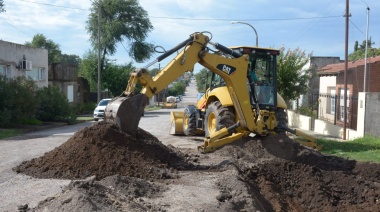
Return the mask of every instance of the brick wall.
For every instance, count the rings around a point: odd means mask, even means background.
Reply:
[[[347,122],[348,120],[348,127],[352,129],[357,129],[357,110],[358,106],[357,95],[359,92],[363,92],[364,82],[364,66],[358,66],[347,71],[347,88],[349,91],[349,103],[350,109],[349,107]],[[366,84],[366,88],[367,86],[366,92],[380,92],[380,62],[371,63],[371,58],[369,58],[367,67],[366,76],[367,79]],[[339,96],[340,89],[344,89],[344,73],[337,74],[336,83],[337,81],[336,91]],[[338,120],[337,125],[343,126],[343,122]],[[340,101],[338,98],[338,106]]]

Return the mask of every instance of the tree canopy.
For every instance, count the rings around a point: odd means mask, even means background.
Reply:
[[[5,10],[5,6],[3,0],[0,0],[0,13],[7,11]]]
[[[102,0],[102,6],[97,2],[93,2],[87,23],[86,29],[90,35],[91,42],[94,49],[98,49],[98,10],[100,5],[101,9],[101,23],[100,27],[101,31],[101,52],[102,64],[104,64],[106,55],[113,55],[116,51],[117,44],[120,43],[124,46],[123,42],[127,39],[129,48],[129,55],[138,62],[142,62],[150,57],[150,56],[153,51],[153,45],[145,42],[147,35],[153,28],[147,13],[139,4],[137,0]]]
[[[115,96],[119,96],[125,90],[127,85],[128,85],[128,81],[130,77],[130,73],[135,69],[131,62],[125,65],[118,65],[113,63],[107,62],[103,73],[102,74],[103,83],[104,87],[108,89],[114,97]],[[141,91],[142,87],[143,86],[139,83],[136,84],[135,92],[138,93]]]
[[[277,84],[279,94],[287,101],[293,100],[297,99],[300,95],[307,93],[308,89],[308,83],[311,77],[311,70],[303,70],[303,67],[308,63],[310,56],[305,54],[305,51],[300,50],[299,48],[292,50],[288,49],[285,53],[285,48],[281,48],[281,52],[277,59],[277,80],[278,86]]]
[[[353,61],[366,58],[365,57],[365,52],[366,42],[365,40],[360,44],[360,46],[358,41],[355,42],[354,48],[354,52],[350,53],[348,57],[349,61]],[[373,48],[372,45],[376,43],[372,42],[372,41],[371,37],[368,41],[367,52],[367,57],[378,56],[380,55],[380,48]]]
[[[195,73],[196,84],[198,92],[205,92],[207,83],[211,81],[211,74],[212,74],[208,69],[204,68],[202,68],[196,75]]]
[[[101,87],[102,90],[107,89],[110,91],[113,96],[117,96],[121,94],[125,89],[128,83],[130,77],[130,73],[134,68],[131,63],[124,65],[118,65],[112,62],[113,61],[106,60],[103,70],[101,72],[101,80],[102,78]],[[97,67],[97,52],[93,50],[86,52],[80,65],[80,70],[79,75],[87,79],[89,83],[91,91],[96,91],[97,89],[98,76]],[[140,92],[142,87],[139,82],[136,86],[136,92]]]
[[[82,78],[83,76],[89,83],[91,92],[92,91],[96,91],[97,89],[97,80],[98,76],[97,69],[98,64],[97,63],[97,55],[96,51],[92,50],[93,51],[89,50],[84,54],[82,62],[80,63],[79,70],[79,74]]]
[[[61,58],[60,62],[62,63],[73,64],[80,64],[81,60],[81,59],[78,55],[72,54],[68,55],[70,54],[63,54],[62,53]]]
[[[168,91],[169,96],[174,96],[183,95],[186,89],[186,83],[181,81],[178,81],[173,84],[173,88],[172,86]]]
[[[24,46],[25,45],[30,47],[39,48],[43,48],[48,50],[48,63],[55,63],[62,62],[60,63],[79,64],[81,60],[81,59],[78,55],[72,54],[70,55],[66,54],[62,54],[61,50],[60,49],[60,45],[56,43],[52,40],[51,39],[47,39],[43,34],[37,33],[39,34],[34,35],[32,41],[30,42],[25,42]]]
[[[25,45],[31,47],[39,48],[43,48],[48,50],[48,63],[60,62],[61,56],[61,52],[59,44],[56,43],[52,40],[51,39],[47,39],[43,34],[37,33],[39,34],[34,35],[32,41],[30,42],[25,42]]]

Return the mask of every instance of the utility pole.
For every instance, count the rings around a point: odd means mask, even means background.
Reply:
[[[348,60],[348,39],[349,21],[349,0],[346,0],[346,4],[345,23],[345,62],[344,81],[344,100],[343,98],[344,104],[344,119],[343,117],[344,123],[343,136],[343,140],[346,140],[347,114],[347,78]]]
[[[97,98],[98,103],[101,99],[101,29],[100,31],[101,25],[101,0],[99,0],[98,5],[98,83]]]
[[[367,3],[367,18],[366,35],[366,41],[365,54],[365,58],[364,75],[364,81],[363,92],[366,92],[366,86],[367,76],[366,78],[367,66],[368,44],[368,38],[369,22],[369,17],[370,9]]]

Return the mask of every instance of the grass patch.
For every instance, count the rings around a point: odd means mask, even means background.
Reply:
[[[41,125],[43,122],[35,118],[26,118],[28,119],[23,119],[21,122],[21,124],[28,125]]]
[[[0,139],[11,137],[16,136],[22,134],[22,132],[18,130],[12,129],[0,129]]]
[[[81,121],[79,122],[83,121],[81,122],[86,121],[92,121],[95,119],[93,117],[83,116],[79,116],[78,118],[77,116],[77,121]]]
[[[328,154],[335,155],[341,157],[359,161],[362,161],[380,163],[380,138],[370,136],[366,136],[366,137],[354,139],[355,140],[346,141],[342,142],[342,141],[329,140],[325,139],[317,139],[317,143],[323,145],[321,152]]]
[[[147,106],[145,109],[145,111],[152,111],[162,109],[162,107],[160,106]]]

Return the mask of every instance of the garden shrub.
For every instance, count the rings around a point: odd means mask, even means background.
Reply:
[[[33,117],[37,109],[39,101],[36,97],[35,92],[37,88],[33,80],[24,78],[26,77],[7,78],[4,76],[0,75],[0,127],[10,127],[15,126],[19,124],[24,120]]]
[[[60,90],[57,86],[50,86],[39,89],[37,92],[37,97],[40,101],[38,110],[36,114],[36,118],[43,121],[64,121],[72,124],[73,119],[76,119],[76,115],[73,108],[70,105],[66,97]]]

